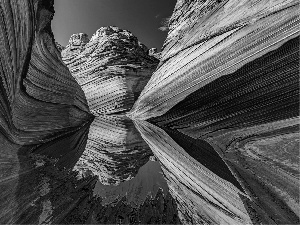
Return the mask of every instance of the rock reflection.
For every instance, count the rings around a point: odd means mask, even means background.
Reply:
[[[125,196],[126,196],[126,202],[134,207],[140,206],[145,201],[147,197],[154,198],[156,195],[159,189],[162,189],[164,197],[168,192],[168,187],[161,170],[159,162],[155,161],[148,161],[145,165],[140,168],[136,176],[131,180],[120,183],[118,186],[108,185],[110,186],[104,185],[100,182],[97,183],[94,190],[94,194],[103,198],[102,204],[110,204],[119,200]]]
[[[99,177],[100,182],[107,185],[112,184],[118,184],[123,181],[132,179],[136,175],[139,168],[145,164],[153,153],[149,147],[144,141],[134,126],[133,122],[125,116],[114,115],[100,115],[95,118],[90,127],[86,146],[84,151],[74,169],[79,171],[81,175],[88,170]]]

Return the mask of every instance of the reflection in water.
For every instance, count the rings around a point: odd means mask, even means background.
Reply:
[[[244,206],[241,198],[244,194],[235,187],[232,183],[228,182],[212,172],[196,160],[188,155],[185,150],[178,145],[168,134],[161,129],[147,122],[138,121],[136,124],[143,137],[151,147],[155,154],[160,160],[163,166],[162,168],[166,177],[171,194],[180,204],[178,205],[179,215],[183,223],[209,223],[215,221],[220,224],[230,223],[239,224],[249,223],[251,221]]]
[[[153,153],[152,152],[149,147],[144,141],[134,126],[132,121],[127,118],[127,117],[119,115],[102,115],[94,118],[94,119],[90,127],[86,146],[84,151],[79,160],[76,164],[74,169],[78,170],[81,174],[86,171],[90,171],[99,177],[100,182],[107,185],[112,184],[117,184],[123,181],[132,179],[136,174],[139,168],[145,164]]]
[[[103,198],[102,204],[109,204],[113,202],[117,202],[117,200],[122,198],[122,197],[126,196],[127,203],[131,204],[133,206],[139,206],[145,201],[147,196],[154,198],[160,188],[163,190],[163,194],[166,196],[168,192],[168,187],[161,170],[159,162],[148,161],[145,165],[140,168],[136,176],[132,179],[128,181],[123,182],[117,186],[109,185],[109,186],[101,184],[102,183],[98,182],[97,183],[94,190],[94,194]]]

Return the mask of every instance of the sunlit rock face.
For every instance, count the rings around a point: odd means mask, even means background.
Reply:
[[[249,196],[252,197],[253,202],[246,204],[250,208],[257,208],[257,212],[252,212],[253,217],[259,222],[269,223],[273,221],[277,223],[298,223],[299,199],[298,191],[299,181],[299,154],[299,102],[298,91],[299,87],[298,80],[299,39],[296,38],[288,41],[280,47],[249,63],[234,73],[216,80],[193,93],[162,116],[149,120],[153,123],[167,130],[173,130],[181,132],[181,136],[185,134],[193,138],[207,141],[218,153],[224,160]],[[187,152],[191,149],[187,145]]]
[[[91,111],[94,115],[107,114],[130,110],[135,100],[150,78],[159,62],[155,57],[149,55],[147,47],[138,41],[138,40],[131,32],[115,27],[111,26],[109,27],[103,27],[97,30],[90,40],[88,38],[86,34],[75,34],[71,36],[69,43],[62,52],[62,56],[63,60],[84,91]]]
[[[275,1],[237,1],[233,0],[229,1],[202,1],[178,1],[173,14],[170,20],[170,29],[162,51],[160,66],[155,72],[141,94],[140,98],[136,102],[134,107],[131,113],[133,117],[145,120],[146,119],[162,115],[193,92],[218,78],[232,73],[246,64],[281,46],[282,44],[298,35],[298,1],[293,0],[285,1],[281,0]]]
[[[144,138],[160,161],[172,195],[177,201],[181,220],[185,223],[199,224],[203,223],[232,224],[262,223],[299,224],[299,194],[299,145],[299,63],[299,18],[297,12],[299,5],[297,1],[261,1],[257,2],[245,1],[178,1],[170,21],[169,33],[162,52],[161,62],[129,114]],[[223,161],[217,168],[212,164]]]

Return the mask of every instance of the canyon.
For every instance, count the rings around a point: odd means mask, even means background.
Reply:
[[[168,24],[168,34],[161,52],[146,47],[130,31],[114,26],[100,27],[91,38],[82,32],[72,35],[66,47],[56,43],[51,28],[51,21],[54,15],[54,0],[2,0],[0,4],[0,132],[0,223],[7,224],[149,224],[299,224],[299,12],[299,2],[295,0],[240,1],[232,0],[178,0]]]

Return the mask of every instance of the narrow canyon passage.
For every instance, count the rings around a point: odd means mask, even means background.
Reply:
[[[0,223],[7,224],[299,224],[299,29],[298,0],[250,1],[246,0],[206,1],[178,0],[170,17],[163,27],[168,33],[161,52],[149,49],[128,30],[110,24],[98,28],[91,37],[84,33],[74,33],[66,46],[58,44],[51,29],[51,21],[55,12],[53,0],[0,0]]]

